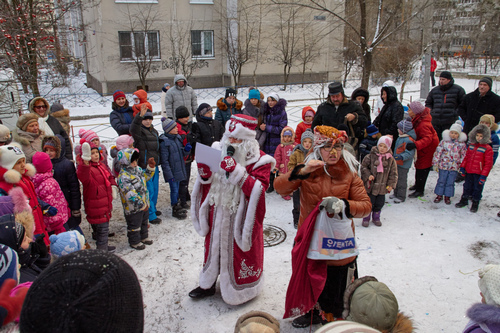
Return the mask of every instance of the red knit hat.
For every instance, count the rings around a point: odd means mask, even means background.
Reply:
[[[82,128],[79,131],[80,140],[80,144],[82,144],[85,142],[91,143],[91,141],[95,139],[99,139],[99,137],[94,131],[90,130],[86,130]]]
[[[256,134],[255,130],[258,124],[258,120],[248,115],[240,114],[232,115],[230,119],[226,124],[226,131],[224,135],[234,138],[244,140],[255,139]]]
[[[116,90],[113,94],[113,100],[115,103],[117,99],[121,97],[126,98],[126,97],[123,91],[119,90]]]

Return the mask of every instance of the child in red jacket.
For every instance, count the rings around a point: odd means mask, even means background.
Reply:
[[[315,114],[315,112],[312,107],[308,106],[307,106],[303,108],[302,113],[302,117],[303,121],[298,124],[295,133],[295,143],[296,145],[301,144],[301,139],[302,133],[304,133],[307,129],[311,128],[312,122],[314,118]]]
[[[274,170],[275,174],[285,174],[288,170],[288,164],[291,156],[295,147],[294,140],[295,134],[292,128],[287,126],[281,131],[281,144],[276,148],[274,157],[276,160],[276,166]],[[285,196],[281,196],[286,200],[291,200],[290,194]]]
[[[490,130],[486,125],[480,124],[473,128],[469,134],[469,143],[465,157],[462,162],[460,168],[460,174],[463,176],[466,172],[463,188],[463,193],[460,201],[454,206],[461,208],[468,205],[468,200],[472,198],[472,205],[470,209],[471,212],[477,212],[479,203],[482,197],[482,193],[485,182],[493,165],[493,150],[489,144],[491,135]]]
[[[77,175],[83,186],[83,198],[86,216],[88,221],[92,226],[96,236],[96,247],[106,251],[113,252],[116,247],[108,245],[109,223],[111,216],[113,199],[117,198],[118,192],[117,185],[114,178],[109,171],[109,168],[105,167],[103,163],[103,159],[98,146],[86,142],[82,144],[82,155],[76,157],[82,161],[78,164]]]

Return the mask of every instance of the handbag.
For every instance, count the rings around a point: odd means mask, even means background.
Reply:
[[[313,233],[310,242],[307,258],[315,260],[339,260],[351,257],[357,256],[359,253],[351,224],[353,222],[342,213],[342,218],[337,214],[333,215],[333,217],[329,217],[325,209],[322,209],[317,216]]]

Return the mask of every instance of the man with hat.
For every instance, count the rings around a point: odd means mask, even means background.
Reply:
[[[338,128],[340,124],[345,124],[354,133],[348,133],[350,138],[357,137],[361,137],[368,123],[368,120],[360,104],[355,101],[349,101],[345,95],[342,83],[335,81],[328,85],[329,93],[326,101],[321,104],[318,108],[311,127],[313,129],[319,125],[332,126],[330,127]],[[358,147],[352,147],[355,149]]]
[[[274,158],[260,151],[258,142],[255,138],[258,121],[254,118],[243,114],[233,115],[226,125],[226,130],[220,142],[214,142],[213,147],[221,150],[222,161],[218,170],[211,170],[206,164],[198,163],[198,175],[192,192],[191,215],[195,229],[205,240],[205,256],[198,287],[188,294],[193,298],[202,298],[214,295],[217,278],[220,276],[220,287],[223,300],[228,304],[235,305],[245,303],[258,295],[263,286],[262,278],[264,253],[263,242],[263,222],[266,210],[265,201],[265,192],[269,184],[269,175],[275,164]]]
[[[477,125],[484,114],[490,114],[494,116],[496,123],[500,121],[500,96],[499,96],[491,91],[492,85],[492,79],[489,77],[483,77],[479,82],[478,88],[465,96],[461,104],[459,105],[458,110],[459,115],[464,122],[463,133],[464,131],[467,135],[471,129]]]
[[[430,113],[432,117],[432,124],[438,135],[439,141],[442,141],[442,132],[450,127],[458,118],[458,108],[462,101],[465,95],[465,90],[460,86],[454,83],[454,79],[449,71],[441,71],[439,79],[439,85],[430,91],[425,102],[425,107],[428,107],[431,111]]]

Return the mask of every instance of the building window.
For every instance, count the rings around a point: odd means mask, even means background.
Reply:
[[[192,57],[214,57],[213,31],[191,30]]]
[[[190,0],[190,4],[213,4],[213,0]]]
[[[160,59],[159,31],[136,31],[134,32],[119,32],[120,60],[124,61],[137,59],[143,57],[150,59]]]

